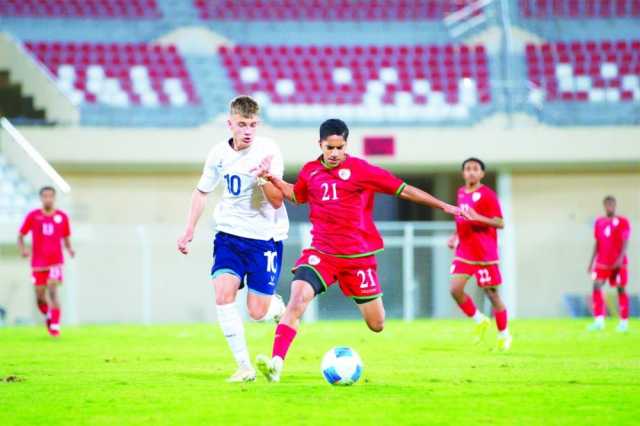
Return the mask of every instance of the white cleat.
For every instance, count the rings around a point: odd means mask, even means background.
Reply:
[[[594,322],[590,324],[587,328],[588,331],[592,332],[596,332],[603,331],[605,327],[603,322],[595,322],[594,320]]]
[[[512,343],[512,336],[509,334],[505,335],[507,336],[498,335],[497,342],[497,347],[499,351],[509,351],[511,347]]]
[[[278,356],[273,357],[271,359],[264,355],[258,355],[256,358],[256,364],[258,369],[266,378],[270,382],[279,382],[281,373],[283,368],[283,359]]]
[[[231,383],[251,382],[255,381],[256,377],[256,371],[252,368],[239,368],[235,373],[226,380],[226,382]]]
[[[628,332],[628,323],[626,322],[620,322],[617,327],[616,330],[616,331],[620,333],[624,333]]]

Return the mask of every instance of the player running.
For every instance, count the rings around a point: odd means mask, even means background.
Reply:
[[[507,327],[507,311],[498,291],[498,287],[502,282],[499,265],[497,229],[502,229],[504,225],[499,200],[494,192],[482,183],[485,173],[485,163],[477,158],[468,158],[462,164],[462,175],[466,185],[458,189],[457,198],[458,205],[465,215],[456,217],[456,231],[449,239],[448,246],[456,251],[451,270],[451,295],[464,313],[476,321],[476,344],[482,340],[490,324],[490,320],[477,309],[472,298],[464,290],[470,277],[474,275],[477,284],[484,292],[491,302],[498,332],[498,350],[510,350],[512,339]]]
[[[71,257],[75,256],[70,239],[71,232],[69,220],[67,214],[61,210],[55,208],[55,200],[56,192],[53,187],[45,186],[39,190],[42,207],[31,211],[27,214],[20,228],[17,243],[21,254],[24,258],[31,256],[32,280],[35,286],[37,306],[40,312],[45,315],[47,328],[50,335],[56,337],[60,335],[60,326],[61,308],[58,293],[58,287],[63,281],[63,267],[64,259],[62,243]],[[31,232],[32,247],[31,254],[25,245],[24,237]]]
[[[604,330],[605,306],[602,288],[607,280],[611,286],[617,288],[620,320],[616,331],[623,332],[628,331],[629,299],[626,289],[628,278],[628,272],[627,267],[628,261],[626,253],[631,229],[627,218],[616,214],[616,199],[612,196],[607,196],[603,201],[605,215],[597,219],[594,226],[595,243],[588,270],[593,280],[592,302],[594,321],[588,328],[592,331]]]
[[[276,329],[271,358],[261,355],[257,357],[257,366],[269,381],[279,381],[285,358],[291,344],[297,333],[301,317],[312,300],[337,281],[345,297],[353,298],[370,330],[377,332],[382,331],[385,317],[381,288],[378,278],[375,254],[383,249],[383,241],[373,221],[372,214],[375,193],[394,194],[400,198],[431,207],[439,208],[450,214],[459,214],[459,208],[443,202],[423,191],[407,184],[386,170],[375,166],[364,160],[347,155],[347,142],[349,131],[345,123],[337,119],[330,119],[321,124],[319,143],[322,153],[319,158],[304,165],[294,186],[285,182],[279,177],[268,172],[268,161],[263,163],[261,176],[270,181],[281,190],[285,198],[296,203],[309,203],[312,228],[312,247],[304,250],[295,265],[290,297],[286,310]]]
[[[268,173],[281,178],[283,174],[283,162],[279,147],[270,140],[256,137],[259,120],[259,107],[256,101],[247,96],[240,96],[231,101],[228,125],[232,134],[231,138],[213,147],[209,154],[200,180],[193,192],[186,229],[177,244],[180,252],[186,255],[197,223],[205,207],[207,197],[223,179],[225,186],[221,201],[217,204],[215,212],[216,231],[213,254],[214,258],[211,275],[216,297],[216,309],[218,321],[238,366],[237,371],[229,378],[228,382],[243,382],[255,380],[256,373],[250,361],[241,314],[235,302],[238,291],[246,284],[249,290],[246,303],[250,317],[255,320],[267,320],[277,318],[284,310],[284,302],[275,292],[282,264],[283,240],[287,238],[289,223],[281,192],[272,184],[255,176],[252,172],[266,156],[273,159]]]

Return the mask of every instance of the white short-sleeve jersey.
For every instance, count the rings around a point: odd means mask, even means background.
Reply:
[[[209,153],[197,189],[205,193],[212,192],[220,182],[224,187],[222,198],[216,207],[214,215],[217,230],[240,237],[262,240],[283,240],[287,238],[289,223],[285,206],[276,209],[268,202],[251,171],[267,156],[272,156],[270,173],[282,179],[284,168],[280,148],[273,141],[264,138],[255,138],[249,147],[240,151],[233,150],[230,139],[213,147]]]

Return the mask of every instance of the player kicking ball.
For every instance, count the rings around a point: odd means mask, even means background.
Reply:
[[[39,193],[42,207],[29,212],[25,218],[20,229],[17,243],[21,254],[25,258],[31,256],[32,278],[35,288],[37,305],[40,312],[45,315],[47,330],[51,336],[56,337],[60,336],[60,327],[61,307],[58,294],[58,287],[63,281],[63,267],[64,259],[62,243],[71,257],[76,256],[70,241],[70,225],[68,217],[64,211],[55,208],[55,198],[56,192],[53,187],[46,186],[40,189]],[[24,237],[31,232],[32,244],[31,254],[25,245]]]
[[[247,305],[250,318],[261,321],[272,320],[282,314],[284,307],[282,300],[275,292],[282,264],[283,240],[287,238],[289,223],[281,192],[272,184],[259,178],[252,172],[265,157],[273,158],[268,173],[281,179],[283,172],[283,162],[279,147],[270,140],[256,137],[256,133],[259,123],[259,107],[255,100],[247,96],[240,96],[231,101],[228,125],[233,137],[215,146],[210,152],[200,180],[193,192],[186,229],[177,242],[179,251],[186,255],[197,223],[205,207],[208,194],[212,192],[220,182],[224,181],[223,195],[215,210],[216,229],[211,276],[216,298],[216,311],[219,324],[237,363],[238,369],[227,381],[232,382],[255,381],[256,373],[250,361],[241,314],[235,302],[238,291],[246,284],[248,288]]]
[[[626,253],[631,229],[627,218],[616,214],[616,199],[612,196],[607,196],[603,202],[605,215],[597,219],[594,226],[595,243],[588,270],[592,277],[593,281],[592,306],[594,321],[589,327],[589,331],[599,331],[604,329],[605,311],[605,304],[602,288],[608,280],[611,287],[617,288],[618,296],[620,321],[616,330],[623,333],[628,331],[629,299],[626,289],[628,278],[628,261]]]
[[[458,206],[464,214],[456,217],[456,231],[448,241],[448,246],[456,251],[451,270],[451,295],[464,313],[476,321],[476,343],[482,341],[490,324],[490,320],[477,309],[472,298],[464,290],[470,277],[475,276],[478,287],[482,288],[491,302],[498,332],[498,350],[510,350],[512,339],[507,327],[507,310],[498,292],[498,287],[502,281],[498,263],[497,229],[502,229],[504,225],[500,206],[496,193],[482,183],[485,173],[485,164],[478,158],[468,158],[462,164],[462,174],[465,185],[458,189],[457,198]]]
[[[441,209],[454,216],[460,212],[457,207],[444,203],[418,188],[408,185],[388,171],[347,154],[347,142],[349,131],[345,123],[337,119],[330,119],[321,124],[319,132],[319,143],[322,154],[319,158],[304,165],[295,184],[284,182],[279,176],[269,173],[269,162],[265,161],[261,168],[261,176],[274,184],[282,193],[286,199],[298,203],[309,203],[309,215],[312,226],[312,247],[304,250],[295,265],[290,297],[286,310],[276,329],[271,357],[258,355],[257,366],[270,382],[279,382],[285,357],[297,333],[301,317],[312,300],[337,282],[345,296],[353,299],[370,330],[380,333],[383,329],[385,316],[375,254],[383,249],[383,241],[373,221],[372,214],[375,193],[393,194],[403,199],[430,207]]]

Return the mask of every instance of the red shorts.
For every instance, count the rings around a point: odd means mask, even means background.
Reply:
[[[62,283],[63,281],[63,276],[62,265],[55,265],[46,270],[32,270],[32,279],[33,283],[37,286],[45,286],[51,282]]]
[[[480,288],[498,286],[503,282],[498,264],[483,265],[471,264],[463,262],[455,259],[451,268],[451,275],[458,275],[473,276],[476,278],[477,284]]]
[[[592,279],[599,282],[608,281],[611,287],[626,287],[628,280],[628,270],[626,266],[621,267],[623,268],[615,269],[607,269],[595,268],[592,272]]]
[[[374,255],[358,258],[341,258],[325,254],[313,249],[304,249],[293,270],[295,270],[301,266],[309,267],[315,271],[321,279],[325,289],[338,282],[341,290],[345,296],[361,301],[372,300],[382,296],[382,292],[377,273],[377,262]]]

